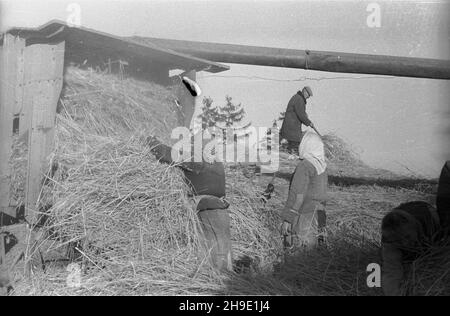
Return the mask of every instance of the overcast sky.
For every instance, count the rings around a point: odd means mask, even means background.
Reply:
[[[88,1],[0,0],[0,28],[4,30],[13,26],[38,26],[52,19],[66,20],[71,13],[69,4],[76,3],[81,9],[81,25],[121,36],[134,35],[275,47],[449,59],[450,47],[449,2],[441,1],[244,1]],[[285,107],[290,97],[305,85],[311,86],[314,93],[308,108],[311,119],[322,133],[334,132],[353,145],[370,165],[403,172],[409,169],[420,175],[436,177],[445,159],[450,159],[449,136],[444,130],[449,127],[449,113],[450,81],[404,78],[388,78],[287,69],[238,65],[231,65],[231,70],[215,76],[201,72],[199,82],[206,96],[210,95],[219,104],[227,94],[243,104],[248,114],[246,119],[260,126],[270,126],[273,120]],[[373,2],[380,6],[381,27],[369,27],[367,5]],[[310,78],[303,81],[284,81],[300,79]]]

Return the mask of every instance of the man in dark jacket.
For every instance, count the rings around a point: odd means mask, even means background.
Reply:
[[[210,258],[213,265],[218,269],[224,271],[232,271],[232,265],[231,234],[230,227],[230,218],[228,210],[229,204],[224,200],[225,196],[225,172],[223,163],[219,162],[197,162],[190,161],[186,162],[176,163],[176,166],[183,170],[185,176],[185,180],[191,189],[190,196],[201,222],[207,250],[210,254]],[[160,162],[175,165],[171,155],[172,148],[162,143],[154,137],[148,137],[147,142],[151,149],[151,151]]]
[[[297,92],[290,100],[288,104],[282,126],[280,132],[280,140],[284,139],[288,141],[288,151],[291,153],[297,153],[299,145],[301,140],[302,130],[301,124],[307,126],[314,127],[314,124],[310,120],[306,112],[306,104],[309,97],[313,96],[311,88],[306,86],[302,90]]]

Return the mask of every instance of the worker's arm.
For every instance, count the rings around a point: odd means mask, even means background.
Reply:
[[[304,200],[309,184],[310,180],[310,176],[306,167],[301,161],[296,168],[290,187],[287,201],[285,206],[281,213],[281,216],[283,220],[292,224],[296,218],[300,215],[300,210]]]
[[[296,102],[294,106],[294,110],[298,118],[301,122],[303,124],[306,126],[311,126],[312,123],[309,118],[306,112],[306,104],[301,100],[297,102]]]
[[[158,159],[161,163],[166,163],[170,165],[175,165],[185,171],[188,171],[193,173],[198,174],[206,168],[211,165],[206,162],[182,162],[178,163],[172,159],[172,148],[162,143],[155,137],[152,136],[147,138],[147,143],[150,148],[150,150],[157,160]]]
[[[202,163],[186,162],[176,163],[172,158],[172,148],[162,143],[155,137],[152,136],[147,138],[147,143],[150,148],[150,150],[155,157],[159,162],[166,163],[170,165],[175,165],[183,170],[188,171],[194,172],[199,170],[203,167]]]
[[[401,296],[401,286],[404,275],[402,255],[401,251],[396,247],[385,242],[382,246],[383,267],[382,280],[382,287],[384,292],[386,296]]]

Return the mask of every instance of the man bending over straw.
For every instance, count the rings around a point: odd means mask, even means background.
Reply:
[[[323,237],[326,221],[325,204],[327,196],[327,191],[328,179],[327,175],[324,149],[324,145],[320,136],[313,132],[308,131],[304,135],[300,144],[299,151],[300,160],[291,179],[289,190],[288,198],[285,206],[280,215],[284,221],[282,225],[281,231],[285,241],[285,247],[289,247],[302,246],[308,248],[315,247]]]
[[[212,264],[218,269],[224,271],[232,271],[232,265],[231,238],[230,227],[230,218],[227,209],[229,205],[225,200],[225,172],[223,163],[216,161],[211,163],[205,161],[201,162],[185,162],[177,163],[176,166],[182,169],[184,173],[186,182],[191,188],[191,197],[194,204],[201,223],[208,251],[210,251]],[[154,137],[149,137],[147,141],[151,151],[160,162],[171,164],[175,164],[171,156],[171,147],[163,144]]]
[[[402,295],[402,285],[404,277],[404,268],[408,269],[411,263],[427,250],[434,243],[445,239],[449,237],[450,229],[450,161],[447,161],[440,176],[436,203],[437,209],[425,202],[419,201],[404,203],[395,208],[385,216],[382,222],[382,246],[383,268],[382,286],[385,295],[392,296]]]

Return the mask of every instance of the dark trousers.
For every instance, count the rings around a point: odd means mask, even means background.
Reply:
[[[211,258],[211,262],[213,266],[222,271],[232,271],[232,256],[231,243],[230,220],[229,211],[225,209],[216,209],[214,210],[203,210],[198,213],[206,243],[206,248],[209,253],[209,257]]]
[[[294,248],[301,249],[313,249],[319,245],[325,243],[326,231],[326,212],[322,207],[317,209],[309,210],[305,213],[301,213],[293,225],[293,234],[292,239],[288,241]]]

